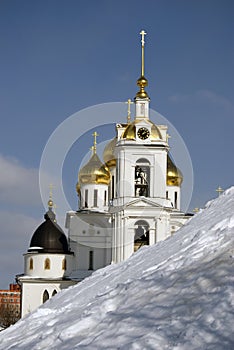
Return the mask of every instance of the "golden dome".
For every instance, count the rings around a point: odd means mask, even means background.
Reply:
[[[114,153],[115,148],[117,141],[117,137],[116,137],[113,139],[105,146],[103,154],[103,158],[105,163],[109,168],[117,166],[116,165],[116,159]]]
[[[139,120],[135,120],[130,124],[128,125],[124,132],[122,136],[123,139],[131,140],[135,140],[136,138],[136,124],[140,122]],[[154,123],[149,120],[146,121],[151,125],[151,129],[150,140],[153,141],[157,141],[161,139],[162,139],[161,133],[160,132],[158,128]]]
[[[95,153],[94,153],[88,162],[79,172],[78,179],[78,183],[76,187],[78,193],[79,189],[79,185],[82,184],[106,184],[108,185],[110,181],[110,174],[109,170],[100,160],[97,154]]]
[[[173,162],[169,154],[167,156],[167,185],[170,186],[181,186],[183,180],[183,176],[182,173],[179,168],[177,168],[175,164]]]

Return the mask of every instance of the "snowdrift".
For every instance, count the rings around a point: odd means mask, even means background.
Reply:
[[[234,187],[228,190],[215,200],[210,202],[179,231],[171,238],[154,246],[142,248],[129,259],[121,264],[109,266],[96,272],[81,283],[59,293],[40,308],[15,325],[0,333],[0,349],[28,350],[51,349],[62,350],[85,349],[128,349],[141,350],[146,349],[203,350],[234,349],[233,327],[234,321],[233,305],[234,301],[233,257],[234,253],[233,235],[234,231]]]

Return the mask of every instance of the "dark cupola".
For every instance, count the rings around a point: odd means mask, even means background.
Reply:
[[[44,216],[45,220],[36,230],[31,238],[30,247],[27,252],[49,253],[62,254],[69,254],[68,243],[67,238],[63,231],[61,227],[56,223],[55,214],[52,209],[53,205],[53,201],[50,199],[48,203],[48,210]]]

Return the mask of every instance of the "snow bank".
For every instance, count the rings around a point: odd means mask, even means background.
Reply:
[[[234,349],[233,329],[234,319],[233,309],[234,297],[233,263],[234,249],[233,239],[234,225],[234,187],[228,190],[215,200],[208,203],[205,209],[196,214],[188,223],[171,238],[154,246],[142,248],[125,262],[99,270],[81,283],[59,293],[40,308],[10,328],[0,333],[0,349],[28,350],[51,349],[62,350],[85,349],[122,349],[141,350],[145,349],[202,350]]]

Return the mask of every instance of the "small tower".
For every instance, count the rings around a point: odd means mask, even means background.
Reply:
[[[56,222],[56,217],[53,211],[53,202],[50,193],[50,198],[48,202],[48,210],[44,216],[45,220],[36,230],[31,239],[30,246],[27,253],[24,256],[24,274],[17,276],[18,283],[21,285],[22,294],[21,303],[21,316],[23,317],[28,313],[32,311],[42,304],[48,299],[54,295],[62,289],[74,284],[75,282],[71,281],[69,277],[72,271],[73,261],[73,253],[69,251],[67,239],[62,229]]]
[[[181,185],[183,181],[183,177],[182,173],[179,168],[175,165],[170,154],[168,152],[167,159],[167,184],[166,195],[167,199],[169,199],[174,209],[180,210],[181,194]]]

